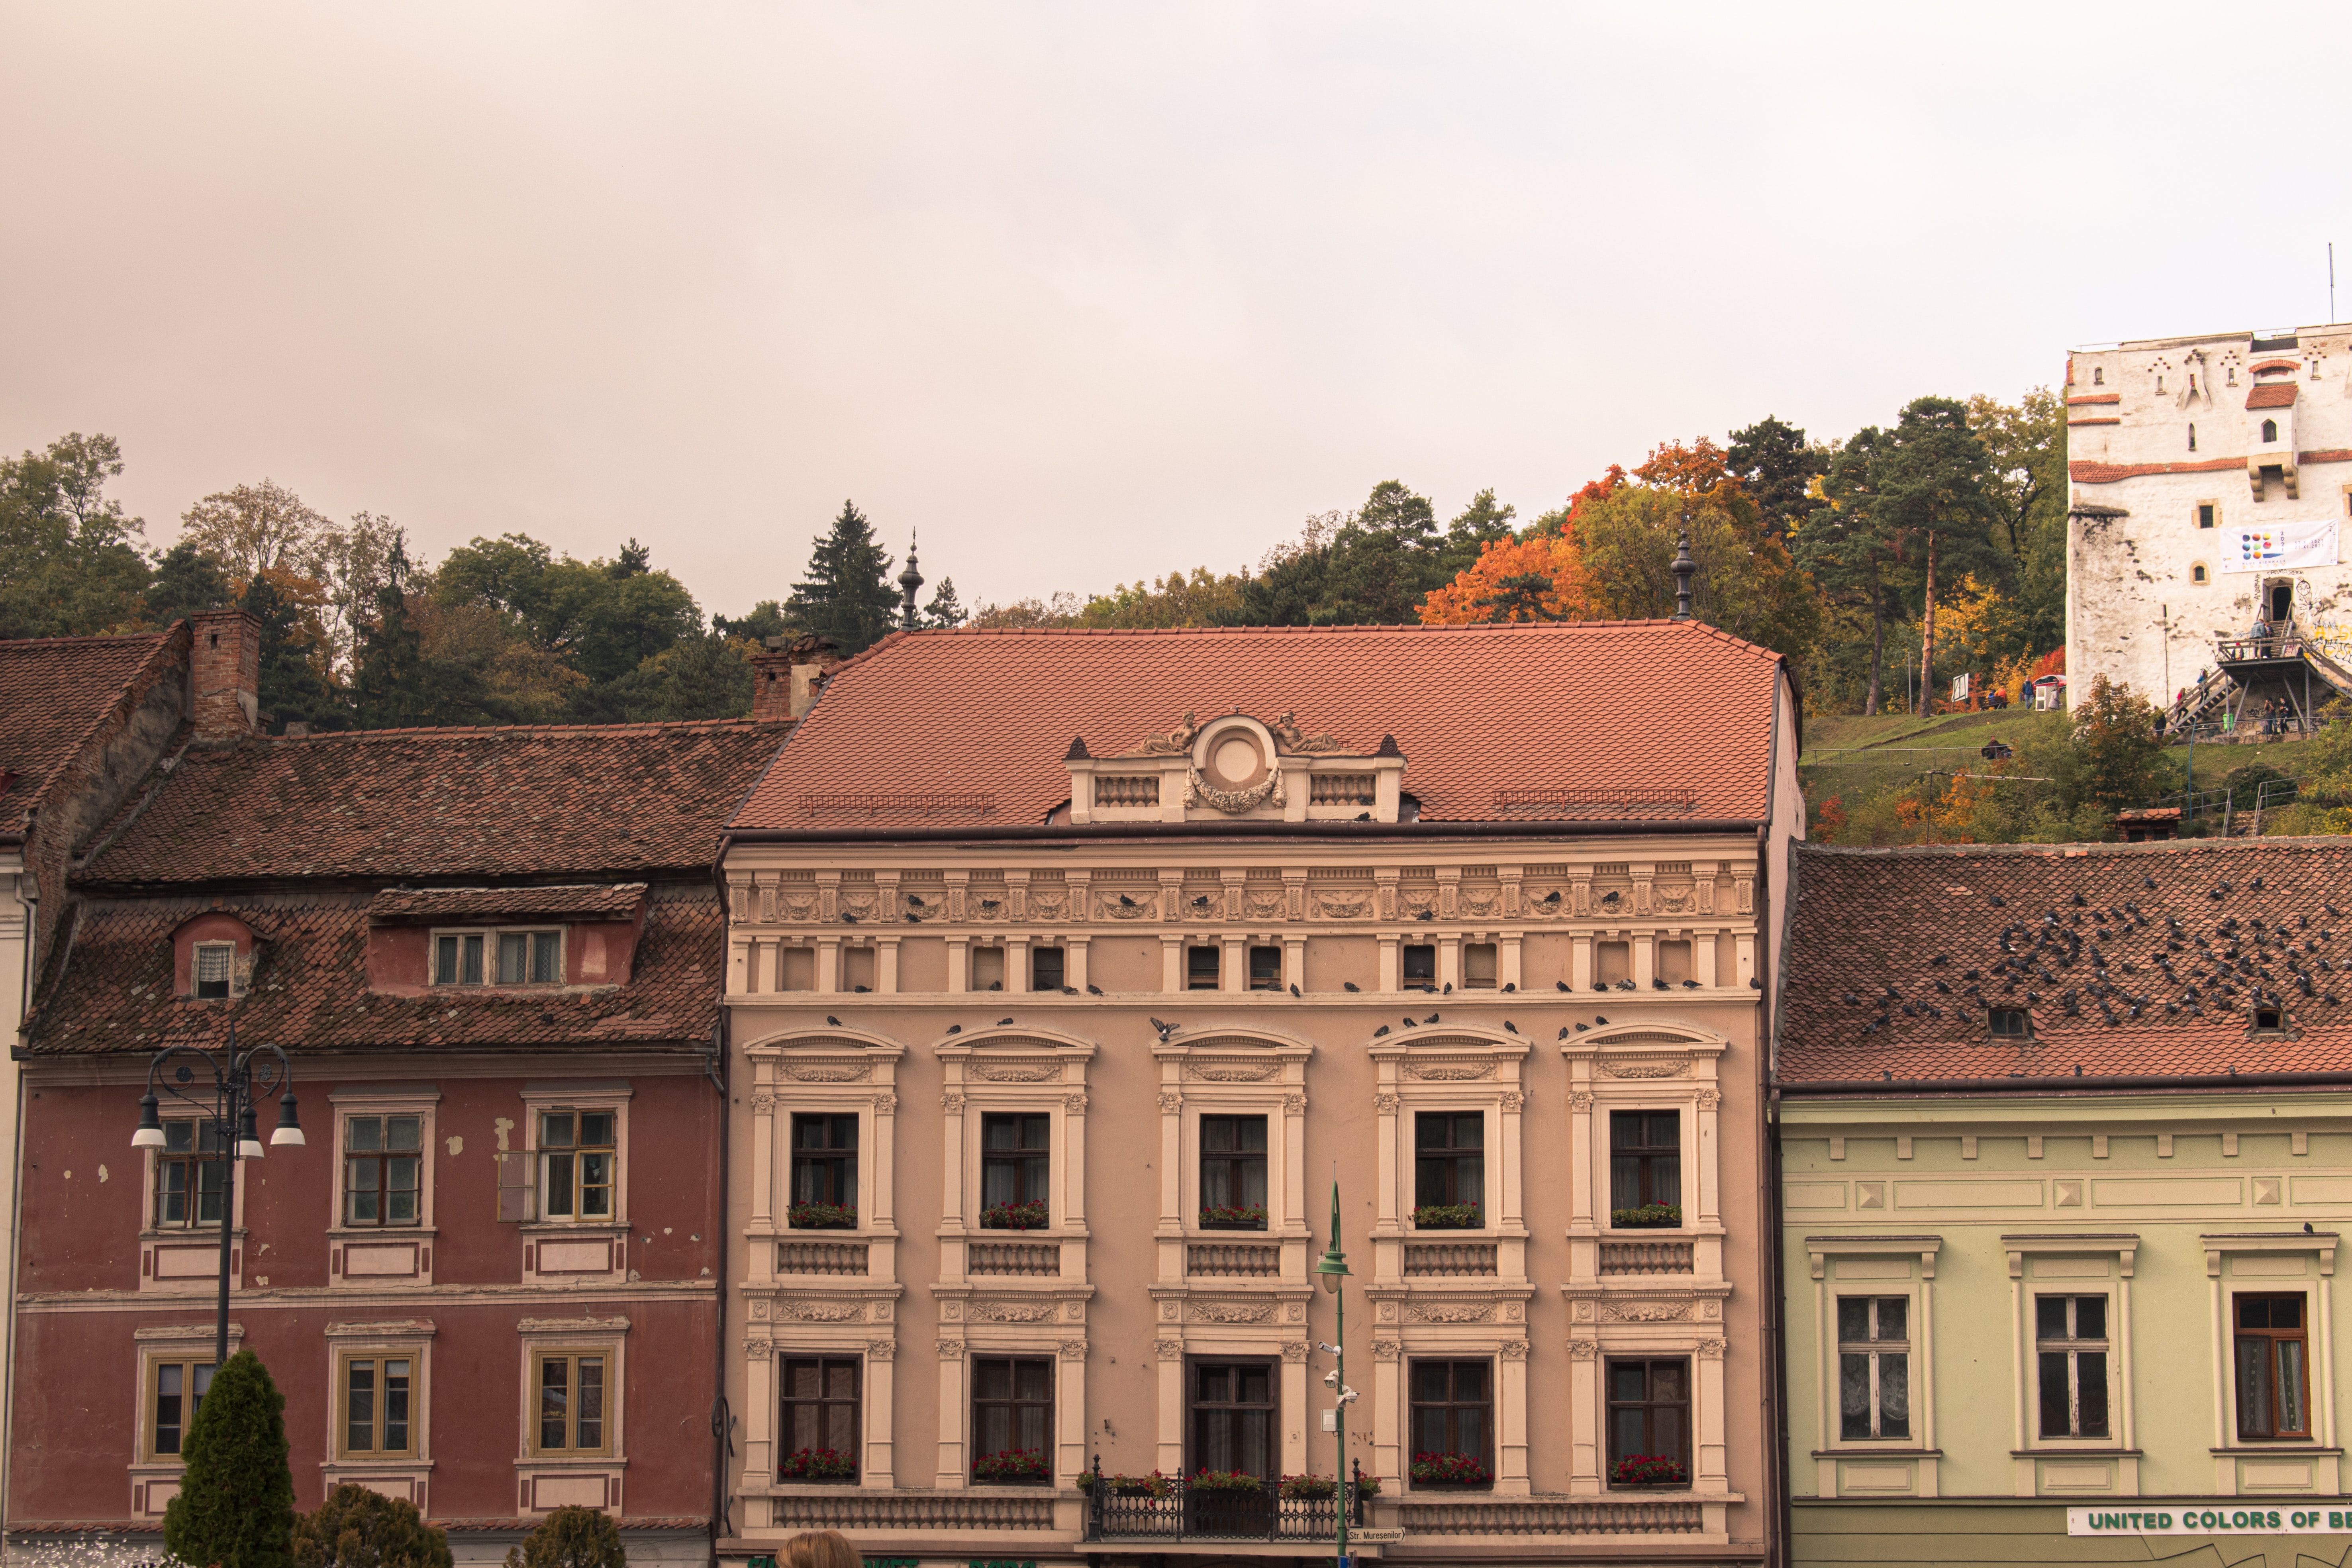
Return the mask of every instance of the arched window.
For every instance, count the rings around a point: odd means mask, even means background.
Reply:
[[[2192,581],[2197,584],[2204,584],[2209,581],[2208,569],[2204,563],[2200,563],[2192,565]]]
[[[2274,420],[2265,419],[2261,426],[2261,439],[2265,444],[2274,443],[2278,438],[2277,426]]]
[[[2104,367],[2094,367],[2094,384],[2104,384]]]

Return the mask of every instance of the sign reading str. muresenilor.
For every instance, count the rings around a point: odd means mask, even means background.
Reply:
[[[2069,1508],[2069,1536],[2206,1536],[2228,1534],[2325,1535],[2352,1533],[2352,1509],[2261,1505],[2250,1507],[2242,1500],[2139,1502],[2126,1508]]]

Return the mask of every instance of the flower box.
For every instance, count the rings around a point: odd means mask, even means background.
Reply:
[[[1664,1456],[1628,1456],[1620,1459],[1612,1468],[1611,1481],[1612,1488],[1687,1488],[1691,1482],[1688,1468],[1682,1461]]]
[[[1200,1211],[1199,1226],[1204,1229],[1264,1231],[1266,1227],[1267,1214],[1264,1205],[1203,1205]]]
[[[1259,1477],[1240,1471],[1219,1471],[1204,1469],[1193,1474],[1187,1482],[1187,1490],[1194,1494],[1210,1493],[1236,1493],[1259,1494],[1264,1492],[1264,1483]]]
[[[1031,1450],[1007,1450],[978,1458],[972,1464],[972,1479],[976,1484],[1001,1485],[1041,1484],[1050,1479],[1050,1467],[1043,1448]]]
[[[818,1449],[803,1448],[785,1458],[780,1466],[778,1479],[787,1481],[837,1481],[856,1479],[857,1472],[856,1460],[852,1456],[829,1447]]]
[[[1477,1456],[1452,1453],[1421,1452],[1413,1455],[1408,1473],[1416,1486],[1480,1488],[1491,1486],[1492,1477],[1486,1461]]]
[[[1163,1498],[1170,1495],[1172,1489],[1171,1479],[1156,1469],[1148,1476],[1137,1477],[1119,1474],[1100,1477],[1106,1495],[1117,1497],[1147,1497]],[[1076,1487],[1082,1492],[1092,1493],[1097,1478],[1094,1471],[1082,1471],[1076,1479]]]
[[[1024,1204],[1002,1203],[982,1209],[979,1219],[980,1228],[992,1229],[1022,1230],[1045,1228],[1050,1222],[1048,1205],[1044,1200]]]
[[[1457,1205],[1428,1205],[1416,1207],[1412,1214],[1412,1224],[1417,1230],[1474,1229],[1483,1227],[1486,1223],[1478,1203]]]
[[[1339,1482],[1333,1478],[1303,1474],[1282,1476],[1279,1482],[1280,1497],[1290,1500],[1328,1500],[1336,1495]]]
[[[1677,1228],[1683,1224],[1683,1214],[1680,1205],[1654,1203],[1632,1208],[1612,1209],[1611,1226],[1614,1228]]]
[[[814,1202],[793,1203],[788,1209],[787,1222],[790,1228],[824,1230],[855,1229],[858,1223],[856,1206]]]

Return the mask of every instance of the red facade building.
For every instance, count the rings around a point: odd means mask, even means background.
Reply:
[[[586,1503],[619,1520],[633,1560],[704,1560],[710,1521],[723,1247],[722,912],[712,871],[719,830],[790,730],[780,721],[394,731],[269,740],[254,732],[246,616],[215,617],[230,645],[214,663],[248,684],[225,702],[197,701],[181,742],[79,851],[66,925],[46,957],[17,1050],[26,1083],[9,1531],[18,1541],[70,1526],[157,1531],[180,1474],[179,1445],[213,1366],[223,1165],[192,1108],[163,1093],[163,1148],[132,1147],[152,1055],[168,1044],[279,1046],[291,1060],[307,1144],[238,1163],[230,1224],[231,1342],[257,1352],[284,1392],[299,1507],[345,1479],[411,1500],[450,1530],[459,1561],[492,1561],[550,1508]]]

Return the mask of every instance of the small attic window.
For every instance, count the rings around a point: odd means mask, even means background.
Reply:
[[[2026,1008],[1989,1008],[1989,1034],[1995,1038],[2023,1038],[2032,1037],[2031,1014]]]
[[[194,995],[197,999],[226,999],[230,996],[235,952],[234,944],[227,942],[200,942],[193,949]]]
[[[2282,1008],[2263,1006],[2253,1009],[2251,1033],[2254,1035],[2283,1035],[2287,1033],[2287,1016]]]

